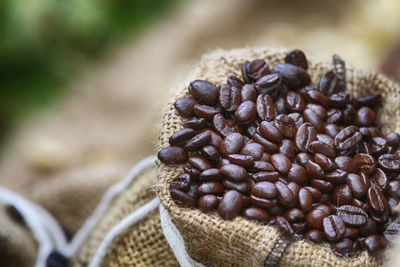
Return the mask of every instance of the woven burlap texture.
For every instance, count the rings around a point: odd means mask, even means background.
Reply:
[[[169,193],[169,184],[182,170],[182,166],[167,166],[158,161],[158,193],[162,204],[166,207],[174,223],[181,233],[185,241],[187,251],[192,258],[208,266],[263,266],[265,258],[273,246],[280,233],[272,226],[265,226],[253,221],[238,217],[230,221],[223,220],[215,212],[204,213],[196,209],[183,208],[175,204]],[[168,139],[175,132],[183,128],[182,120],[174,106],[176,99],[188,95],[187,88],[190,82],[196,79],[204,79],[216,84],[225,83],[228,75],[236,75],[241,78],[240,68],[242,61],[263,58],[270,66],[283,62],[288,50],[260,47],[237,49],[228,51],[218,50],[203,57],[200,63],[183,83],[174,88],[176,94],[169,101],[163,113],[162,122],[158,142],[158,149],[168,146]],[[385,133],[392,130],[400,131],[400,91],[399,86],[382,75],[374,72],[355,68],[347,64],[346,68],[347,84],[347,92],[357,97],[372,93],[381,93],[383,100],[383,108],[377,115]],[[365,251],[354,257],[339,257],[331,249],[328,244],[319,245],[305,240],[301,240],[291,243],[280,262],[280,266],[379,266],[390,253],[386,251],[384,257],[376,258],[369,257]],[[324,71],[334,68],[331,64],[319,62],[313,59],[309,60],[309,71],[314,85],[318,82],[321,75]]]
[[[177,262],[162,233],[160,223],[159,212],[157,208],[145,218],[129,228],[125,233],[114,241],[107,254],[101,266],[177,266]],[[101,242],[109,230],[124,218],[133,212],[138,208],[155,197],[154,189],[154,185],[156,181],[156,171],[155,166],[144,170],[136,177],[126,190],[125,190],[112,201],[104,215],[98,222],[87,238],[72,259],[72,266],[88,266]]]

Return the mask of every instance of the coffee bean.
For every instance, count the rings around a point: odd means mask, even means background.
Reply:
[[[260,79],[261,77],[270,73],[270,71],[269,67],[263,59],[256,59],[251,62],[245,61],[242,65],[242,74],[244,79],[247,83],[251,83],[253,81]]]
[[[277,181],[279,177],[280,176],[278,172],[274,171],[261,171],[252,175],[253,180],[256,182],[266,181],[273,182]]]
[[[188,175],[195,181],[197,181],[199,177],[201,172],[197,169],[189,166],[185,166],[184,169],[184,173],[190,174]]]
[[[387,142],[384,138],[378,137],[373,137],[371,141],[371,151],[373,155],[377,156],[385,153],[386,152],[388,147]]]
[[[288,110],[286,105],[285,100],[283,97],[279,96],[280,97],[275,98],[275,110],[277,114],[284,114],[288,113]]]
[[[288,175],[287,175],[289,180],[296,183],[300,185],[305,185],[308,183],[308,179],[306,171],[306,169],[301,166],[297,164],[292,164],[292,166],[289,171]]]
[[[311,123],[315,128],[317,132],[322,132],[323,130],[323,122],[320,116],[312,110],[310,109],[305,109],[303,112],[303,117],[305,122]]]
[[[201,181],[212,180],[222,180],[222,175],[219,169],[215,168],[210,168],[201,172],[200,177],[199,177]]]
[[[353,148],[356,145],[361,141],[362,137],[356,126],[348,126],[342,130],[336,135],[335,140],[335,144],[337,149],[341,150],[345,150]]]
[[[281,114],[277,116],[274,121],[274,125],[280,132],[284,137],[290,138],[294,138],[294,137],[296,134],[296,125],[293,119],[287,115],[285,114]]]
[[[295,196],[294,195],[287,185],[280,181],[275,182],[275,184],[278,191],[278,200],[281,205],[286,206],[290,206],[293,202],[295,200]]]
[[[309,230],[305,235],[305,238],[316,243],[322,243],[324,240],[324,236],[322,231],[317,229],[311,229],[313,230]]]
[[[351,157],[347,156],[340,156],[335,158],[335,162],[338,168],[350,173],[357,173],[359,169],[358,163]]]
[[[253,140],[262,145],[263,145],[265,152],[270,153],[274,153],[278,151],[278,146],[275,144],[262,137],[261,135],[257,134],[256,133],[253,137]]]
[[[345,225],[342,219],[339,217],[335,215],[329,215],[323,219],[323,228],[326,238],[332,241],[337,241],[344,237],[345,231]]]
[[[224,165],[221,169],[221,173],[227,177],[229,179],[235,182],[239,182],[242,181],[247,178],[248,175],[246,170],[242,167],[238,165],[232,164],[227,164],[229,165]]]
[[[394,243],[396,239],[397,238],[400,231],[400,224],[396,221],[393,222],[386,226],[385,230],[383,234],[386,240],[391,243]]]
[[[381,236],[375,235],[371,235],[366,238],[363,243],[363,247],[365,247],[371,254],[375,254],[378,253],[383,250],[386,246],[386,240]]]
[[[359,233],[359,232],[358,228],[348,227],[346,227],[345,235],[344,236],[345,238],[356,239],[358,237]]]
[[[220,146],[220,152],[222,155],[237,154],[240,150],[244,144],[244,139],[242,135],[238,133],[233,133],[224,138]]]
[[[319,89],[318,90],[325,95],[330,95],[334,93],[336,93],[340,90],[340,86],[339,81],[334,71],[330,70],[324,72],[320,80],[319,87]]]
[[[289,159],[283,155],[279,154],[273,154],[271,157],[271,162],[275,169],[280,173],[284,175],[286,175],[288,174],[291,167],[291,163]]]
[[[356,253],[359,249],[359,246],[356,240],[355,242],[348,238],[344,238],[339,241],[332,244],[332,249],[342,255],[352,255]]]
[[[296,142],[296,146],[299,150],[304,152],[308,151],[310,143],[316,140],[316,131],[314,127],[311,123],[303,123],[299,128],[297,131],[295,140]]]
[[[308,69],[308,63],[305,55],[301,50],[297,49],[291,51],[286,55],[285,59],[285,63],[288,63],[302,68],[306,70]]]
[[[191,188],[190,187],[192,180],[189,174],[185,173],[178,175],[170,184],[170,188],[173,188],[178,189],[182,191],[187,191]]]
[[[238,192],[234,190],[228,190],[224,195],[218,206],[217,210],[219,215],[225,219],[227,220],[231,220],[237,216],[241,211],[243,207],[243,202],[242,195]]]
[[[336,154],[334,147],[327,144],[323,142],[319,141],[314,141],[309,144],[309,151],[313,153],[321,153],[328,157],[333,158]]]
[[[385,140],[386,139],[389,146],[398,147],[400,146],[400,136],[399,134],[395,132],[392,132],[388,134],[385,136]]]
[[[352,202],[352,195],[351,188],[346,184],[342,184],[337,186],[333,189],[333,191],[331,195],[333,200],[333,202],[336,206],[340,206],[353,203]]]
[[[192,152],[200,150],[201,148],[209,144],[211,140],[211,133],[208,131],[204,131],[206,132],[200,132],[200,133],[196,135],[187,142],[184,147],[185,150]]]
[[[306,222],[309,228],[322,229],[323,229],[323,221],[329,214],[330,216],[330,211],[328,207],[328,209],[322,208],[319,207],[323,205],[318,205],[309,212],[306,215]]]
[[[359,130],[362,135],[368,140],[374,137],[379,137],[381,134],[378,128],[374,127],[361,127]]]
[[[311,193],[313,197],[313,200],[316,201],[320,198],[321,194],[321,192],[317,189],[313,187],[309,186],[304,187],[309,190]]]
[[[232,86],[234,86],[238,88],[242,88],[243,84],[244,85],[243,81],[241,81],[238,77],[234,75],[229,75],[227,79],[227,83]]]
[[[291,112],[302,112],[305,108],[305,102],[302,96],[296,92],[290,91],[287,95],[285,100],[287,101],[285,102],[288,108]]]
[[[251,189],[251,193],[257,197],[264,198],[273,198],[277,196],[278,194],[277,188],[276,188],[275,184],[265,181],[263,182],[259,182],[254,185]]]
[[[330,171],[334,169],[335,167],[335,165],[333,161],[329,158],[323,154],[319,153],[316,153],[314,157],[314,161],[325,171]]]
[[[256,206],[260,208],[269,209],[269,212],[270,214],[274,216],[273,212],[270,209],[271,209],[277,205],[277,200],[275,199],[269,199],[259,198],[253,195],[250,195],[251,203],[255,206]],[[278,214],[281,214],[281,211],[279,211]]]
[[[377,224],[376,223],[372,218],[368,217],[367,222],[362,226],[358,228],[359,230],[359,235],[363,237],[376,233]]]
[[[267,94],[260,94],[257,99],[256,105],[257,113],[260,119],[268,121],[270,121],[274,119],[276,115],[272,96]]]
[[[207,121],[205,118],[194,118],[189,120],[188,120],[183,123],[184,127],[191,128],[196,130],[200,130],[204,128],[205,128]]]
[[[400,171],[400,155],[396,154],[384,154],[380,156],[379,155],[378,163],[383,169],[389,171],[393,172],[397,172]]]
[[[353,105],[349,104],[347,104],[342,110],[343,117],[342,119],[342,123],[346,125],[348,125],[352,124],[353,121],[355,116],[356,116],[356,110]]]
[[[214,105],[217,101],[218,95],[218,91],[217,87],[213,84],[207,81],[203,80],[196,80],[192,82],[191,82],[188,89],[191,94],[199,101],[208,105]]]
[[[304,220],[305,216],[303,212],[299,209],[295,208],[290,208],[284,215],[284,216],[288,221],[292,223],[295,222],[299,222]]]
[[[368,175],[375,171],[375,162],[374,158],[370,155],[361,153],[359,153],[353,156],[354,159],[358,164],[360,167],[360,172],[362,172]]]
[[[324,172],[322,168],[318,164],[311,160],[309,160],[305,165],[307,175],[311,178],[323,178],[324,174]]]
[[[306,105],[306,108],[312,111],[316,114],[317,114],[320,119],[323,120],[326,118],[327,114],[327,110],[322,106],[318,104],[312,103],[310,103]]]
[[[275,127],[273,122],[272,122],[265,121],[261,122],[258,128],[259,131],[262,137],[273,143],[277,143],[281,142],[282,138],[281,132]]]
[[[282,86],[282,76],[276,73],[272,73],[274,74],[268,74],[262,77],[255,83],[255,87],[257,91],[261,94],[267,94],[272,96],[276,96],[279,92]]]
[[[378,214],[382,214],[387,208],[387,201],[385,197],[381,191],[376,187],[374,186],[372,186],[368,189],[367,194],[367,200],[370,207],[374,212]]]
[[[330,192],[333,188],[334,187],[333,184],[328,181],[320,179],[312,179],[311,182],[311,186],[312,186],[322,192],[327,193],[325,192]]]
[[[400,195],[400,180],[393,180],[389,182],[389,194],[394,197],[398,198]]]
[[[350,99],[350,95],[344,92],[341,92],[330,95],[328,98],[329,106],[331,107],[338,108],[342,108],[346,106],[349,103]]]
[[[332,108],[334,109],[328,109],[326,123],[333,124],[338,124],[342,121],[343,117],[343,114],[341,110]]]
[[[279,147],[279,153],[285,156],[291,161],[294,159],[295,153],[296,151],[295,146],[292,140],[287,139],[283,139],[280,146]]]
[[[241,93],[241,97],[242,101],[248,101],[256,102],[257,96],[257,92],[255,88],[254,84],[245,84],[242,88]]]
[[[297,129],[304,123],[304,119],[301,113],[289,113],[288,116],[292,118],[294,121]]]
[[[202,118],[208,119],[212,119],[219,111],[213,107],[205,105],[197,104],[195,104],[193,109],[196,116]]]
[[[301,188],[299,191],[298,198],[300,207],[303,211],[307,212],[311,209],[313,201],[313,197],[311,192],[306,188]]]
[[[255,161],[251,169],[258,172],[261,171],[275,171],[275,169],[271,163],[262,161]]]
[[[245,182],[233,182],[227,179],[226,178],[223,182],[223,184],[226,188],[235,190],[242,193],[248,193],[250,189],[248,184]]]
[[[185,206],[191,207],[195,207],[196,205],[196,200],[192,197],[190,196],[186,193],[178,189],[172,188],[171,190],[170,188],[170,193],[173,200],[176,201]]]
[[[311,81],[309,76],[307,72],[303,69],[294,65],[285,63],[282,63],[275,65],[271,70],[272,73],[277,73],[281,75],[282,77],[282,82],[290,88],[298,88],[304,86],[309,85]]]
[[[238,107],[235,112],[235,118],[241,123],[248,123],[255,119],[257,114],[256,104],[254,102],[250,101],[243,101]]]
[[[315,90],[310,90],[306,91],[304,95],[307,100],[313,103],[319,104],[325,107],[328,107],[328,99],[325,95],[318,91],[314,89]]]
[[[262,222],[267,222],[270,217],[268,213],[264,210],[260,208],[254,207],[250,207],[246,209],[245,209],[243,213],[243,216],[248,219],[252,220],[256,220]]]
[[[165,148],[164,148],[158,152],[158,158],[165,164],[170,165],[177,164],[185,162],[188,158],[187,152],[182,148],[177,146],[169,146]]]
[[[312,156],[306,153],[302,152],[302,153],[297,154],[296,159],[297,162],[302,165],[305,166],[308,161],[311,160],[312,160]]]
[[[208,181],[210,182],[205,182],[200,185],[199,188],[199,193],[202,195],[210,194],[219,195],[223,193],[224,192],[224,188],[222,184],[218,182],[212,181]]]
[[[341,127],[337,125],[333,124],[327,124],[323,130],[323,132],[333,138],[335,138],[336,135],[341,131]]]
[[[355,173],[351,173],[347,176],[346,181],[346,183],[350,186],[352,193],[353,196],[360,199],[366,194],[368,188],[366,184],[360,175],[354,174]]]
[[[373,107],[373,108],[381,105],[381,95],[379,94],[372,94],[359,98],[358,101],[360,106],[366,106]]]
[[[337,214],[347,225],[354,226],[356,227],[361,226],[367,223],[368,216],[366,212],[362,209],[361,208],[350,205],[342,205],[344,206],[340,206],[337,210]]]
[[[217,162],[220,158],[220,156],[218,150],[213,146],[209,145],[202,147],[201,152],[203,156],[204,156],[211,161]]]
[[[285,235],[290,236],[294,235],[295,232],[294,231],[290,224],[286,218],[282,216],[277,216],[275,219],[276,224],[280,231]]]
[[[255,143],[248,143],[243,146],[239,154],[251,156],[254,160],[259,160],[262,156],[264,151],[264,147],[263,146],[259,144],[254,142]]]
[[[206,212],[210,211],[216,207],[218,203],[218,200],[216,196],[208,194],[209,195],[204,195],[199,198],[197,202],[197,204],[200,210],[204,212]]]
[[[239,105],[241,101],[241,92],[239,88],[234,86],[231,86],[226,84],[222,84],[220,85],[219,96],[219,103],[222,108],[227,111],[230,112],[234,111]]]
[[[208,160],[201,156],[190,156],[188,160],[191,165],[196,168],[202,171],[212,168],[212,165]]]
[[[382,191],[386,191],[388,188],[389,184],[389,180],[387,176],[383,170],[379,168],[378,167],[374,173],[373,172],[372,179],[377,187]]]
[[[220,135],[225,137],[237,131],[237,127],[230,127],[228,124],[228,122],[222,114],[218,114],[214,115],[212,123],[214,128]]]
[[[196,103],[195,99],[192,97],[184,97],[176,100],[174,105],[177,110],[182,117],[189,117],[193,115],[193,108]]]
[[[249,167],[253,165],[254,164],[254,160],[252,156],[247,155],[235,154],[229,154],[231,155],[227,155],[226,157],[231,163],[242,166],[243,167]]]

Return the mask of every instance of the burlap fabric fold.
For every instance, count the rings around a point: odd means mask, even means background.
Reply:
[[[177,262],[163,235],[160,224],[159,212],[157,208],[137,223],[129,227],[124,234],[117,238],[107,250],[107,254],[100,266],[178,266]],[[156,181],[156,170],[154,166],[143,170],[122,193],[116,196],[112,201],[104,214],[73,257],[71,262],[71,266],[89,266],[96,252],[107,233],[119,222],[124,218],[139,208],[144,204],[150,201],[156,196],[154,190],[154,185]]]
[[[294,241],[284,246],[285,251],[274,245],[280,242],[280,235],[275,227],[262,225],[256,222],[239,217],[231,221],[224,220],[214,212],[204,213],[197,209],[182,208],[174,203],[169,192],[169,182],[184,170],[181,166],[167,166],[158,161],[158,194],[162,205],[164,205],[170,216],[183,237],[188,254],[195,260],[208,266],[261,266],[268,265],[272,254],[276,253],[279,260],[279,266],[381,266],[391,252],[387,250],[382,257],[375,258],[371,257],[364,251],[353,257],[340,257],[333,252],[328,244],[319,245],[302,239]],[[167,146],[169,137],[175,132],[183,128],[182,120],[174,106],[175,100],[188,94],[187,87],[192,80],[199,79],[204,79],[216,84],[225,83],[227,76],[232,74],[240,76],[240,68],[242,61],[263,58],[270,66],[282,62],[288,50],[275,50],[262,47],[238,49],[228,51],[218,50],[203,57],[200,63],[183,83],[175,87],[176,93],[169,101],[163,113],[158,142],[158,150]],[[383,132],[400,131],[400,86],[382,75],[375,72],[354,68],[347,63],[346,71],[347,83],[347,92],[356,97],[360,97],[372,93],[381,93],[383,100],[383,107],[377,115],[383,127]],[[309,62],[309,72],[314,85],[318,82],[321,75],[324,71],[334,68],[331,64],[318,62],[312,59]]]

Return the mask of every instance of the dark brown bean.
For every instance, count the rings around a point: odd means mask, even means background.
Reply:
[[[315,90],[307,90],[304,95],[306,99],[310,102],[319,104],[325,107],[328,107],[328,99],[325,95],[318,91],[314,89]]]
[[[189,117],[193,115],[193,108],[196,103],[195,99],[192,97],[183,97],[178,99],[177,99],[174,105],[177,110],[182,117]]]
[[[242,73],[244,80],[248,83],[259,79],[263,76],[270,73],[270,71],[269,67],[263,59],[257,59],[250,62],[249,61],[245,61],[242,65]]]
[[[184,172],[190,175],[191,178],[195,181],[197,181],[199,178],[201,172],[197,169],[189,166],[185,166],[184,168]]]
[[[250,207],[246,209],[245,209],[243,213],[243,216],[248,219],[252,220],[256,220],[262,222],[267,222],[270,217],[268,213],[264,210],[260,208],[254,207]]]
[[[275,169],[271,163],[262,161],[255,161],[251,169],[257,171],[275,171]]]
[[[226,178],[223,182],[223,184],[226,188],[231,189],[238,191],[242,193],[248,193],[250,189],[248,184],[245,182],[233,182],[227,179]]]
[[[265,181],[263,182],[259,182],[254,185],[251,189],[251,193],[257,197],[264,198],[273,198],[277,196],[278,194],[277,188],[276,188],[275,184]]]
[[[324,240],[324,236],[322,231],[317,229],[311,229],[313,230],[309,230],[305,235],[305,238],[316,243],[322,243]]]
[[[395,132],[392,132],[388,134],[385,136],[385,140],[386,139],[389,146],[398,147],[400,146],[400,136],[399,134]]]
[[[280,181],[275,182],[275,184],[278,191],[278,200],[281,205],[286,206],[290,206],[293,202],[295,200],[295,196],[294,195],[287,185]]]
[[[313,197],[311,192],[306,188],[301,188],[299,191],[298,198],[300,207],[303,211],[307,212],[311,209],[313,201]]]
[[[333,161],[329,158],[323,154],[319,153],[316,153],[314,157],[314,161],[325,171],[330,171],[334,169],[335,167],[335,165]]]
[[[358,164],[360,167],[360,172],[362,172],[368,175],[375,171],[375,162],[374,158],[370,155],[362,153],[359,153],[353,156],[354,159]]]
[[[255,88],[254,84],[245,84],[242,88],[241,93],[241,97],[242,101],[246,101],[248,100],[254,102],[256,102],[257,96],[257,92]]]
[[[369,106],[374,108],[381,105],[381,95],[379,94],[372,94],[359,98],[358,101],[360,106]]]
[[[281,114],[277,116],[274,121],[274,125],[280,132],[284,137],[291,138],[291,139],[295,137],[297,129],[294,121],[292,118],[285,114]]]
[[[267,94],[260,94],[257,98],[256,106],[258,117],[262,120],[270,121],[274,119],[276,115],[272,96]]]
[[[302,96],[299,94],[295,92],[291,91],[289,91],[286,97],[285,102],[288,108],[291,112],[302,112],[305,108],[305,102]]]
[[[366,238],[363,243],[363,247],[364,247],[373,255],[378,253],[383,250],[386,246],[386,241],[382,236],[376,235],[371,235]]]
[[[294,121],[296,125],[297,130],[304,122],[304,119],[301,113],[291,113],[287,115],[292,118]]]
[[[375,113],[371,108],[367,107],[360,107],[362,108],[358,109],[354,120],[354,123],[359,126],[370,126],[371,124],[375,119]]]
[[[400,171],[400,155],[396,154],[384,154],[378,157],[378,164],[385,170],[392,172],[396,172]]]
[[[383,154],[387,151],[388,147],[387,142],[384,138],[380,137],[373,137],[371,141],[371,145],[370,146],[372,154],[376,156]]]
[[[346,227],[346,231],[344,236],[345,238],[356,239],[358,237],[359,233],[359,232],[358,228],[348,227]]]
[[[346,183],[350,186],[352,193],[353,196],[360,199],[366,194],[368,188],[366,183],[364,181],[361,176],[353,173],[351,173],[347,176],[346,181]]]
[[[294,235],[295,232],[294,231],[290,224],[286,218],[282,216],[277,216],[275,219],[276,224],[281,232],[285,235],[291,236]]]
[[[256,182],[266,181],[273,182],[277,181],[279,177],[280,176],[278,172],[274,171],[260,171],[262,172],[258,172],[252,175],[253,180]]]
[[[302,68],[306,70],[308,69],[308,63],[305,55],[301,50],[297,49],[291,51],[286,55],[285,59],[285,63],[288,63]]]
[[[375,186],[371,186],[368,190],[367,195],[367,200],[370,207],[374,212],[378,214],[382,214],[387,208],[387,201],[385,197],[381,191],[376,187]]]
[[[279,130],[275,127],[273,122],[264,121],[262,122],[261,122],[258,128],[259,131],[262,137],[273,143],[277,143],[281,142],[282,138],[282,136]]]
[[[283,155],[279,154],[273,154],[271,157],[271,162],[275,169],[280,173],[284,175],[286,175],[288,174],[291,167],[291,163],[289,159]]]
[[[206,212],[210,211],[216,207],[218,203],[218,200],[216,196],[212,195],[204,195],[199,198],[197,202],[197,205],[201,211]]]
[[[218,95],[218,91],[217,87],[213,84],[207,81],[203,80],[196,80],[192,82],[191,82],[188,89],[191,94],[199,101],[208,105],[214,105],[217,101]]]
[[[325,235],[329,240],[333,241],[337,241],[344,237],[345,231],[345,225],[342,219],[339,217],[335,215],[329,215],[323,219],[323,228]]]
[[[342,108],[346,106],[350,101],[350,95],[344,92],[341,92],[330,95],[328,98],[329,104],[331,107],[338,108]]]
[[[383,234],[386,240],[391,243],[394,243],[396,239],[397,238],[400,231],[400,224],[396,221],[393,222],[386,226],[385,230]]]
[[[275,98],[275,110],[277,114],[284,114],[288,113],[287,107],[286,106],[285,101],[283,97],[279,96],[280,97]]]
[[[248,123],[255,119],[257,114],[256,104],[254,102],[250,101],[243,101],[238,107],[235,112],[235,118],[241,123]]]
[[[351,157],[347,156],[340,156],[335,158],[335,162],[338,168],[350,173],[357,173],[359,169],[358,163]]]
[[[196,135],[188,141],[187,142],[184,147],[184,149],[190,152],[198,151],[199,150],[203,147],[209,144],[211,140],[211,133],[208,131],[203,131],[205,132],[200,132],[200,133]]]
[[[212,123],[214,128],[220,135],[225,137],[235,132],[237,132],[237,127],[230,127],[228,124],[228,122],[222,114],[217,114],[215,115],[214,115]]]
[[[239,133],[233,133],[224,138],[220,146],[220,152],[222,155],[237,154],[240,150],[244,144],[244,140],[243,136]]]
[[[241,101],[241,92],[239,88],[235,86],[231,86],[227,84],[222,84],[220,85],[219,96],[219,103],[222,108],[227,111],[230,112],[234,111],[239,105]]]
[[[185,162],[188,158],[188,154],[187,153],[183,148],[176,146],[169,146],[165,148],[164,148],[158,152],[158,156],[159,160],[165,164],[170,165],[177,164]]]
[[[320,191],[324,193],[330,192],[333,188],[334,187],[332,183],[328,181],[320,179],[312,179],[311,182],[311,186],[312,186]]]
[[[332,249],[342,255],[354,255],[359,249],[359,245],[357,241],[354,241],[348,238],[344,238],[339,241],[332,244]]]
[[[340,90],[340,86],[338,78],[336,76],[335,72],[331,70],[324,72],[320,80],[319,87],[319,91],[325,95],[327,96],[337,92]]]
[[[275,144],[262,137],[261,135],[257,134],[256,133],[253,137],[253,140],[260,144],[264,146],[264,150],[268,153],[274,153],[278,151],[278,146]]]
[[[356,145],[361,141],[362,137],[356,126],[348,126],[342,130],[336,135],[335,140],[335,144],[337,149],[341,150],[345,150],[353,148]]]
[[[244,85],[243,81],[240,80],[237,76],[231,75],[227,77],[227,83],[232,86],[239,87],[237,88],[242,88],[243,84]]]
[[[227,155],[226,157],[231,163],[245,167],[249,167],[253,165],[254,164],[254,160],[252,156],[247,155],[235,154],[229,154],[231,155]]]
[[[288,175],[288,179],[291,181],[296,183],[300,185],[305,185],[308,183],[308,179],[306,171],[306,169],[301,166],[297,164],[292,164],[292,166],[289,171]]]
[[[251,156],[254,160],[258,160],[262,157],[264,152],[264,148],[263,146],[259,144],[254,142],[252,143],[249,142],[243,146],[239,154]]]
[[[282,86],[282,76],[276,73],[272,73],[274,74],[269,74],[265,75],[258,80],[256,81],[255,86],[256,90],[261,94],[266,94],[274,96],[276,96],[279,92]]]
[[[292,208],[285,212],[284,216],[288,221],[292,223],[295,222],[300,222],[304,220],[305,216],[303,212],[300,209],[296,208]]]
[[[311,193],[313,197],[313,200],[316,201],[320,198],[321,194],[321,192],[317,189],[310,186],[307,186],[304,188],[308,189]]]
[[[367,223],[368,217],[367,213],[362,209],[361,208],[350,205],[342,205],[344,206],[340,206],[337,210],[337,215],[348,225],[358,227],[363,225]]]
[[[327,110],[322,106],[318,104],[312,103],[308,103],[306,107],[307,109],[311,110],[321,118],[321,120],[324,120],[326,118],[327,114]]]
[[[234,190],[228,190],[224,195],[218,206],[217,210],[219,215],[225,219],[230,220],[234,218],[240,213],[242,209],[244,204],[242,196],[240,193]]]
[[[359,229],[359,235],[363,237],[376,233],[377,224],[376,223],[372,218],[368,217],[367,223],[357,229]]]
[[[201,181],[212,180],[222,180],[222,175],[219,169],[215,168],[208,168],[210,169],[205,169],[205,170],[201,172],[200,177],[199,177]]]
[[[389,182],[389,194],[393,197],[399,198],[400,196],[400,180],[393,180]]]
[[[306,71],[304,69],[291,64],[283,63],[281,63],[276,65],[271,69],[272,74],[273,73],[277,73],[281,75],[282,77],[282,82],[288,86],[290,88],[298,88],[300,87],[309,85],[311,81],[310,77]]]
[[[372,177],[372,182],[373,180],[375,184],[381,191],[385,191],[388,189],[389,183],[389,179],[386,174],[382,169],[378,168],[377,168],[373,174]]]
[[[296,146],[299,150],[304,152],[308,151],[310,143],[316,140],[316,131],[314,127],[311,123],[303,123],[299,128],[297,131],[295,140],[296,142]]]
[[[322,132],[323,130],[323,122],[320,116],[312,110],[310,109],[305,109],[303,112],[303,117],[305,122],[308,122],[312,124],[315,128],[317,132]]]
[[[185,173],[178,175],[175,179],[171,181],[170,186],[170,188],[173,188],[178,189],[182,191],[187,191],[191,188],[190,187],[192,180],[189,174]]]
[[[333,189],[333,191],[331,195],[333,200],[333,204],[337,205],[335,206],[340,206],[353,203],[352,202],[352,195],[351,188],[346,184],[342,184],[337,186]]]
[[[204,128],[205,128],[207,121],[205,118],[193,118],[189,120],[188,120],[183,123],[184,127],[196,129],[194,130],[200,130]]]
[[[173,200],[185,206],[191,207],[195,207],[196,205],[196,200],[192,197],[190,196],[186,193],[178,189],[172,188],[171,190],[170,188],[170,193]]]
[[[208,194],[219,195],[223,193],[224,192],[224,188],[222,184],[218,182],[212,181],[208,181],[210,182],[205,182],[200,185],[199,187],[199,191],[200,195],[204,195]]]
[[[343,117],[342,119],[342,123],[346,125],[349,125],[353,123],[354,118],[356,114],[356,110],[353,105],[349,104],[347,104],[342,110]]]
[[[297,153],[296,160],[297,162],[302,165],[305,166],[308,161],[311,160],[312,160],[312,156],[309,154],[303,152],[298,154]]]
[[[217,162],[220,158],[219,152],[218,151],[214,146],[208,145],[206,146],[204,146],[201,150],[203,156],[204,156],[211,161]]]
[[[330,216],[330,209],[326,209],[318,208],[323,205],[318,205],[309,212],[306,215],[306,222],[309,228],[319,229],[323,229],[323,221],[329,214]]]
[[[238,165],[233,164],[230,164],[222,166],[221,171],[221,173],[227,177],[229,179],[235,182],[239,182],[242,181],[247,178],[248,175],[246,170],[242,167]]]
[[[274,207],[277,205],[277,200],[275,199],[269,199],[259,198],[253,195],[250,195],[251,203],[255,206],[260,207],[258,208],[270,209]],[[270,210],[269,211],[271,215],[274,215],[272,211]]]
[[[311,178],[323,178],[324,174],[324,172],[322,168],[318,164],[311,160],[309,160],[305,165],[307,175]]]
[[[335,138],[336,135],[341,131],[341,127],[337,125],[333,124],[327,124],[323,130],[323,132],[333,138]]]
[[[212,119],[219,111],[215,108],[210,106],[198,104],[196,104],[193,109],[196,116],[202,118],[208,119]]]
[[[208,160],[201,156],[190,156],[188,160],[191,165],[197,169],[204,171],[204,170],[212,168],[212,165]]]
[[[295,146],[292,140],[287,139],[283,139],[280,146],[279,147],[279,153],[285,156],[291,161],[294,159],[295,153],[296,151]]]
[[[321,153],[328,157],[333,158],[336,154],[334,147],[327,144],[323,142],[319,141],[314,141],[309,144],[309,151],[313,153]]]

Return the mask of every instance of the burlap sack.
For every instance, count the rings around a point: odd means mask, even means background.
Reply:
[[[177,262],[162,233],[160,223],[158,207],[137,223],[128,228],[123,235],[114,240],[112,244],[107,250],[106,256],[100,266],[178,266]],[[156,171],[155,166],[144,169],[123,192],[112,200],[105,213],[88,236],[72,259],[71,266],[89,266],[96,252],[107,233],[119,222],[124,218],[148,202],[155,198],[154,185],[156,181]]]
[[[195,260],[208,266],[262,266],[266,264],[266,259],[276,242],[280,238],[279,233],[275,227],[262,225],[256,222],[238,217],[231,221],[224,220],[215,213],[204,213],[196,209],[183,208],[175,204],[169,193],[169,182],[182,172],[182,166],[167,166],[158,161],[159,166],[158,171],[158,194],[162,205],[164,205],[172,220],[183,236],[188,254]],[[226,82],[227,76],[232,74],[240,76],[240,66],[243,61],[263,58],[270,66],[283,61],[288,50],[275,50],[262,48],[247,48],[228,51],[220,50],[204,56],[201,62],[185,82],[176,87],[176,94],[168,103],[163,115],[158,144],[158,150],[167,146],[169,137],[175,132],[183,127],[181,118],[174,107],[175,100],[188,94],[187,87],[190,81],[197,79],[204,79],[217,84]],[[347,91],[355,97],[359,97],[371,93],[381,93],[383,100],[383,107],[377,116],[383,127],[383,132],[394,131],[400,132],[400,87],[380,74],[355,68],[347,64],[346,72],[347,80]],[[280,266],[380,266],[388,256],[388,250],[381,258],[372,258],[365,251],[353,257],[339,257],[333,252],[328,244],[319,245],[302,239],[293,242],[288,246],[279,262]],[[325,70],[332,69],[332,64],[309,60],[309,72],[314,84],[319,81],[319,77]],[[281,252],[278,247],[278,257]]]

